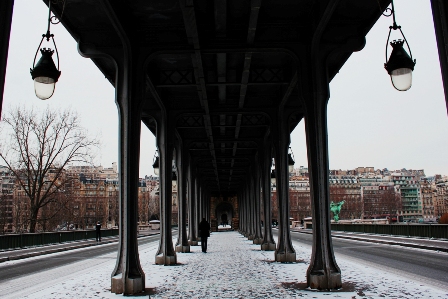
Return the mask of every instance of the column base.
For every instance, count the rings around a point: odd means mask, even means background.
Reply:
[[[190,245],[183,246],[181,245],[177,245],[175,249],[176,252],[185,253],[189,253],[190,251]]]
[[[321,290],[328,289],[339,289],[342,287],[341,274],[342,273],[335,272],[331,273],[329,277],[323,273],[325,271],[319,271],[319,273],[313,273],[308,275],[307,282],[308,286],[312,289],[317,289]]]
[[[120,294],[124,293],[126,295],[132,295],[140,293],[144,291],[145,287],[145,277],[129,278],[125,278],[126,280],[126,286],[124,286],[123,281],[122,274],[117,274],[111,278],[111,292],[116,294]]]
[[[196,240],[197,241],[189,240],[188,242],[190,246],[198,246],[198,241]]]
[[[168,256],[160,255],[155,257],[155,264],[160,265],[175,265],[177,262],[177,257],[176,255],[172,256]]]
[[[276,249],[276,244],[274,243],[265,243],[261,244],[261,250],[264,251],[275,251]]]
[[[275,260],[276,262],[287,263],[291,263],[296,262],[296,253],[294,252],[290,253],[275,253]]]
[[[254,236],[252,235],[248,235],[247,238],[249,240],[253,240],[254,238]]]
[[[254,238],[253,240],[253,244],[258,244],[256,245],[261,244],[263,243],[263,238]]]

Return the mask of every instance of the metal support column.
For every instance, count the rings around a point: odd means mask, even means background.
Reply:
[[[92,58],[103,58],[113,60],[116,66],[115,89],[116,102],[119,116],[119,208],[119,239],[116,265],[111,275],[111,293],[130,295],[140,293],[145,290],[145,275],[141,267],[139,257],[137,237],[139,164],[142,101],[145,97],[144,83],[138,79],[144,77],[145,64],[142,60],[139,52],[128,37],[127,33],[120,23],[110,3],[106,1],[100,1],[105,14],[114,26],[121,43],[121,47],[113,49],[107,49],[108,53],[102,52],[88,44],[78,43],[78,49],[80,54],[85,57]]]
[[[194,186],[194,199],[195,203],[194,208],[195,209],[194,214],[195,215],[194,220],[194,228],[195,232],[196,240],[199,241],[199,231],[200,215],[199,211],[200,207],[199,194],[199,180],[197,176],[197,171],[195,171]]]
[[[171,226],[172,218],[172,165],[174,145],[174,130],[170,120],[167,115],[163,115],[162,119],[162,123],[157,125],[157,134],[156,139],[160,157],[160,180],[159,184],[160,188],[160,213],[161,217],[160,236],[160,241],[158,250],[155,259],[155,263],[159,265],[172,265],[177,263],[177,257],[173,246],[172,237],[172,230]]]
[[[296,254],[291,242],[289,218],[289,174],[288,159],[289,137],[289,133],[287,119],[284,118],[283,109],[280,109],[276,124],[274,125],[277,138],[274,143],[275,149],[275,167],[277,183],[277,195],[279,214],[279,226],[277,247],[275,253],[275,260],[278,262],[296,262]]]
[[[119,241],[117,262],[111,276],[111,289],[113,293],[135,294],[141,292],[145,289],[145,275],[141,267],[139,258],[137,237],[139,165],[141,120],[141,106],[144,95],[144,90],[141,80],[131,80],[143,74],[142,64],[136,61],[137,53],[130,54],[130,49],[121,60],[117,60],[116,101],[119,112],[119,213],[120,220],[119,225]]]
[[[431,4],[436,38],[438,48],[439,58],[440,65],[443,83],[444,88],[447,111],[448,113],[448,3],[444,0],[431,0]]]
[[[307,144],[308,162],[310,182],[311,208],[313,223],[313,241],[311,261],[307,271],[307,282],[308,286],[314,289],[335,289],[342,287],[341,276],[341,272],[334,257],[331,237],[330,212],[329,164],[328,151],[327,128],[327,104],[329,97],[329,84],[326,72],[326,66],[321,63],[326,60],[320,57],[318,49],[311,51],[312,55],[311,76],[311,94],[305,97],[305,128]]]
[[[238,212],[239,218],[239,233],[244,236],[244,208],[243,193],[241,190],[238,195],[238,204],[239,214]]]
[[[189,180],[188,182],[189,186],[188,191],[189,205],[188,210],[189,214],[188,227],[189,232],[188,237],[188,242],[190,246],[196,246],[198,245],[198,241],[196,232],[195,228],[196,210],[195,189],[195,179],[193,175],[193,162],[190,158],[189,160],[188,169],[188,176]]]
[[[269,139],[265,139],[264,144],[260,151],[261,178],[261,182],[263,193],[262,192],[263,199],[264,221],[264,229],[263,240],[261,246],[261,250],[268,251],[275,251],[276,245],[272,233],[272,223],[271,200],[271,179],[270,177],[272,160],[271,153],[271,143]]]
[[[246,191],[246,187],[243,187],[243,189],[241,192],[241,210],[242,208],[241,215],[241,231],[243,236],[246,237],[247,237],[247,204]]]
[[[258,163],[258,155],[254,158],[253,169],[254,170],[252,175],[253,179],[253,189],[254,197],[253,195],[254,201],[254,208],[253,206],[254,214],[254,233],[253,244],[262,244],[263,239],[261,231],[261,222],[260,191],[260,167]]]
[[[251,185],[250,180],[248,177],[245,189],[245,205],[246,217],[245,221],[246,225],[246,234],[245,236],[249,239],[247,240],[252,240],[252,235],[251,210],[251,202],[250,189]]]
[[[188,158],[187,151],[183,146],[181,141],[180,136],[177,136],[178,144],[176,152],[177,156],[177,162],[178,194],[178,204],[179,202],[178,210],[179,217],[178,226],[178,238],[175,250],[177,252],[181,252],[185,253],[190,252],[190,245],[188,244],[188,240],[186,228],[187,209],[186,205],[187,203],[186,188],[187,166],[186,168]]]
[[[254,183],[253,174],[249,174],[248,177],[248,185],[246,190],[247,194],[248,202],[248,240],[253,240],[254,238],[254,225],[255,227],[254,220],[254,213],[255,215],[254,206]]]
[[[6,73],[7,60],[8,56],[9,46],[10,34],[12,19],[13,12],[14,0],[2,0],[0,3],[0,119],[2,114],[2,108],[4,88]]]

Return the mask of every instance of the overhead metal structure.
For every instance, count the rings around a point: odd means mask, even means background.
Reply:
[[[431,4],[433,15],[434,24],[435,32],[438,48],[439,59],[442,77],[444,89],[447,112],[448,114],[448,2],[441,0],[431,0]]]
[[[275,261],[292,263],[297,259],[289,235],[288,170],[288,148],[292,131],[301,120],[305,121],[312,201],[313,233],[313,251],[307,275],[308,286],[319,289],[341,288],[341,272],[334,259],[330,231],[326,109],[329,98],[329,84],[353,52],[361,50],[365,44],[365,36],[389,4],[390,0],[175,0],[154,1],[134,0],[64,0],[51,5],[54,14],[59,17],[65,4],[61,22],[78,43],[80,54],[91,59],[115,88],[120,124],[119,166],[120,178],[120,242],[116,268],[112,274],[112,293],[134,294],[144,290],[145,275],[139,263],[137,243],[137,211],[139,154],[152,155],[152,153],[139,153],[141,122],[156,135],[160,163],[161,237],[155,263],[166,265],[177,263],[176,251],[186,252],[197,243],[198,217],[210,219],[210,198],[238,196],[239,231],[267,250],[275,250]],[[274,243],[269,225],[260,228],[260,209],[270,211],[270,178],[272,157],[275,161],[276,184],[279,206],[279,239]],[[172,243],[171,222],[172,163],[174,159],[177,172],[179,205],[179,240],[175,247]],[[10,23],[13,0],[1,2],[5,8],[0,18]],[[2,55],[6,57],[9,30],[2,30]],[[269,213],[264,213],[263,223],[270,223]],[[186,228],[187,217],[190,225]]]

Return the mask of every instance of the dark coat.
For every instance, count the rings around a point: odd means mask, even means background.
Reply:
[[[204,218],[199,225],[199,229],[201,238],[204,237],[209,237],[210,233],[210,225]]]

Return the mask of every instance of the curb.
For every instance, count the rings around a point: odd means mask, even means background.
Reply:
[[[363,238],[361,237],[351,236],[332,234],[332,237],[337,238],[355,240],[363,242],[376,243],[390,245],[396,245],[404,247],[423,249],[435,251],[448,252],[448,248],[433,246],[422,245],[413,243],[409,243],[393,241],[382,240],[374,239]],[[309,234],[312,234],[312,232],[294,230],[294,232]]]
[[[5,257],[0,257],[0,263],[9,261],[13,261],[33,257],[61,252],[76,249],[88,247],[116,242],[118,238],[114,238],[114,239],[102,241],[101,243],[88,243],[73,245],[65,247],[58,248],[54,248],[46,250],[31,252],[26,253],[17,255],[13,255]]]
[[[396,245],[406,247],[422,249],[437,251],[448,252],[448,248],[439,247],[435,246],[430,246],[411,243],[406,243],[393,241],[379,240],[375,240],[363,238],[347,236],[338,235],[334,235],[333,237],[345,239],[350,239],[364,242],[377,243],[391,245]]]
[[[118,236],[114,237],[108,238],[103,238],[103,242],[102,240],[100,244],[94,241],[88,241],[90,240],[82,241],[85,243],[75,244],[67,243],[67,247],[54,248],[46,250],[31,252],[15,255],[3,257],[0,257],[0,263],[17,260],[24,259],[37,256],[50,254],[82,248],[94,246],[106,244],[113,243],[118,241]],[[138,236],[138,238],[156,235],[161,233],[159,232],[147,235],[142,235]]]

